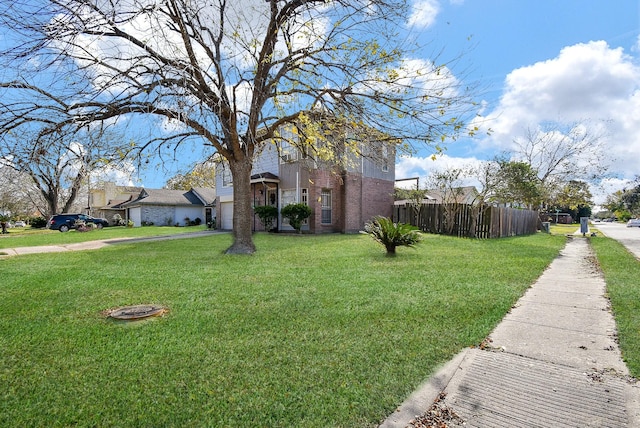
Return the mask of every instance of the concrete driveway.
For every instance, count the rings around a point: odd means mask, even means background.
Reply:
[[[640,227],[626,227],[626,224],[601,222],[602,223],[593,223],[590,227],[596,228],[603,234],[608,237],[618,241],[622,244],[638,258],[640,258]]]

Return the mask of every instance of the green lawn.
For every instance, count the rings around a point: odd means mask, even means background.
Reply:
[[[622,353],[629,369],[634,377],[640,377],[640,262],[619,243],[611,238],[592,238],[591,242],[605,276],[608,291],[617,325]]]
[[[60,245],[97,240],[116,238],[157,236],[192,232],[205,230],[207,226],[174,227],[164,226],[153,226],[149,227],[138,227],[134,228],[120,227],[109,227],[99,230],[96,229],[88,232],[78,232],[74,230],[64,233],[54,230],[43,229],[17,228],[8,229],[8,234],[0,235],[0,249],[7,248],[36,246],[49,245]]]
[[[221,252],[231,244],[231,234],[219,234],[186,240],[122,244],[95,251],[19,256],[0,261],[0,426],[116,426],[353,427],[374,426],[383,419],[437,367],[465,347],[479,344],[562,248],[565,237],[542,234],[496,240],[470,240],[431,235],[416,249],[399,248],[397,258],[385,257],[383,248],[364,235],[299,236],[258,234],[254,237],[259,251],[251,256],[224,256]],[[108,308],[141,303],[165,304],[171,311],[163,318],[130,324],[111,322],[100,313]]]

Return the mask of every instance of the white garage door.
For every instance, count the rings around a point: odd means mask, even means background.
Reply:
[[[221,229],[226,230],[232,230],[233,226],[233,202],[226,202],[220,204],[221,210],[220,215],[221,213]]]

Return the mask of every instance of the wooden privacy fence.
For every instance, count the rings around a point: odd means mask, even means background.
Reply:
[[[457,204],[423,204],[417,207],[411,204],[399,205],[394,206],[393,218],[394,222],[408,223],[419,227],[422,231],[430,233],[451,235],[461,237],[484,238],[496,238],[537,233],[539,219],[537,211],[491,206],[475,206],[467,204]]]

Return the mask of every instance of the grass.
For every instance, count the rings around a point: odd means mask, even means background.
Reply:
[[[607,289],[611,302],[618,330],[622,355],[633,377],[640,377],[640,263],[621,243],[609,238],[597,238],[590,241],[595,251],[607,284]]]
[[[8,229],[9,233],[0,236],[0,249],[5,248],[26,247],[48,245],[59,245],[114,238],[159,236],[164,235],[184,233],[205,230],[206,226],[175,227],[163,226],[152,226],[150,227],[138,227],[134,228],[120,227],[109,227],[98,230],[97,229],[87,232],[78,232],[74,230],[64,233],[55,230],[23,228]]]
[[[430,235],[415,249],[400,248],[396,258],[386,258],[383,248],[364,235],[294,236],[259,234],[254,237],[259,251],[251,256],[222,256],[232,239],[228,233],[187,240],[127,243],[94,251],[23,256],[0,260],[0,426],[116,426],[357,427],[376,426],[441,364],[466,347],[479,344],[558,253],[566,238],[543,234],[494,240],[469,240]],[[162,318],[130,324],[111,322],[101,313],[108,308],[143,303],[165,304],[171,311]]]

